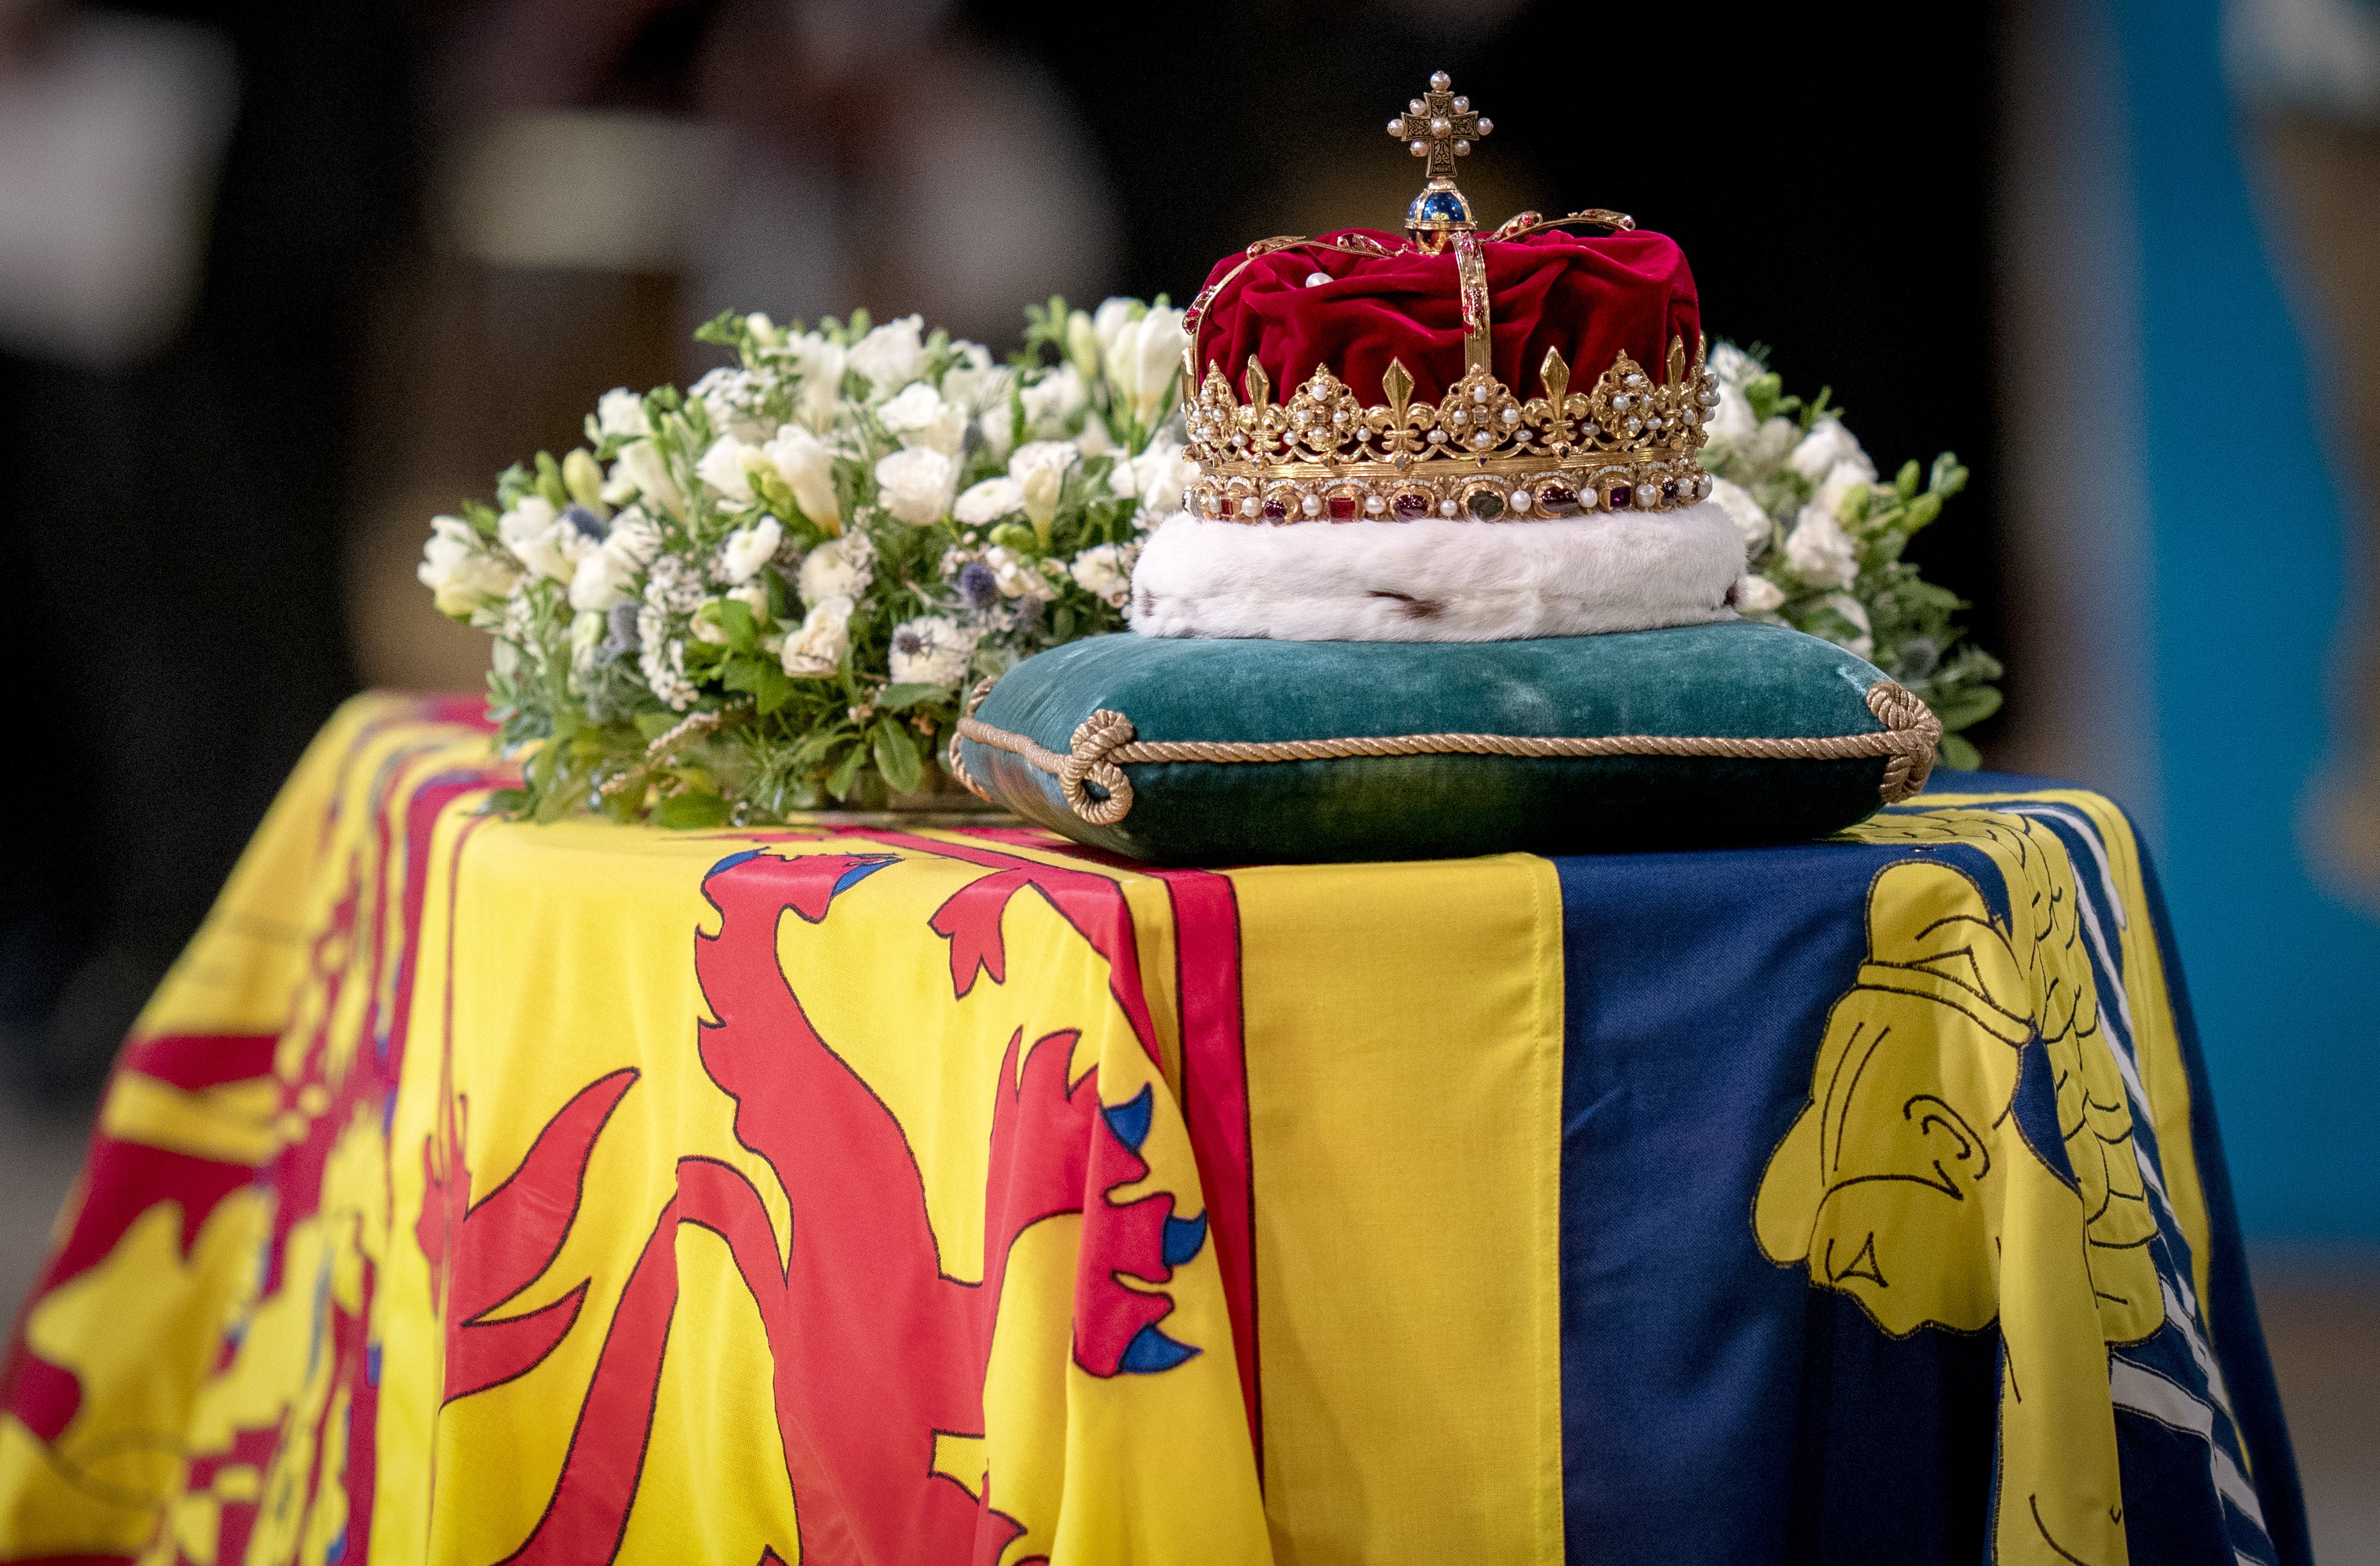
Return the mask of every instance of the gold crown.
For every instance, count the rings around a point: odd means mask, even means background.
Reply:
[[[1253,354],[1245,367],[1245,403],[1217,367],[1197,379],[1197,339],[1212,299],[1258,257],[1291,249],[1385,256],[1390,248],[1360,233],[1324,242],[1286,237],[1251,244],[1240,264],[1200,293],[1185,315],[1194,342],[1184,355],[1187,454],[1201,470],[1184,496],[1186,508],[1212,519],[1277,523],[1466,517],[1484,521],[1560,517],[1588,510],[1661,509],[1706,500],[1712,483],[1694,455],[1707,439],[1702,424],[1719,395],[1699,338],[1690,365],[1683,338],[1672,336],[1661,382],[1622,351],[1586,393],[1571,392],[1572,368],[1551,348],[1538,370],[1542,395],[1522,400],[1490,370],[1490,300],[1484,259],[1467,200],[1452,185],[1452,162],[1491,128],[1440,73],[1389,129],[1429,164],[1429,182],[1409,209],[1406,227],[1417,249],[1454,253],[1464,334],[1465,372],[1437,404],[1413,401],[1414,377],[1394,358],[1381,379],[1386,402],[1368,406],[1323,366],[1282,402],[1274,401],[1269,376]],[[1492,237],[1502,240],[1575,222],[1631,230],[1627,215],[1596,209],[1548,221],[1531,211],[1510,219]]]

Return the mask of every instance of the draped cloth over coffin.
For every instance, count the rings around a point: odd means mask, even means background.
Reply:
[[[1149,872],[1021,830],[789,829],[668,834],[580,822],[536,829],[478,814],[504,776],[463,705],[367,697],[324,731],[118,1062],[75,1204],[0,1372],[0,1560],[1233,1561],[1965,1559],[2053,1562],[2304,1560],[2304,1527],[2189,1025],[2151,883],[2123,817],[2096,796],[1994,779],[1989,793],[1926,796],[1829,843],[1720,854]]]

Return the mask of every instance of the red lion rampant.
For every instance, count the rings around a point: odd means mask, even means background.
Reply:
[[[932,1469],[937,1434],[982,1435],[982,1390],[1009,1250],[1026,1228],[1058,1214],[1083,1214],[1074,1318],[1074,1361],[1094,1376],[1160,1372],[1199,1353],[1161,1331],[1172,1298],[1119,1281],[1162,1284],[1206,1244],[1206,1217],[1175,1218],[1171,1195],[1118,1202],[1108,1194],[1147,1177],[1138,1150],[1154,1113],[1149,1089],[1117,1106],[1100,1102],[1095,1068],[1067,1080],[1077,1031],[1009,1039],[993,1110],[980,1284],[941,1274],[916,1159],[897,1119],[813,1027],[778,964],[774,932],[783,909],[819,924],[837,898],[897,860],[888,856],[776,856],[753,850],[720,861],[703,885],[722,920],[717,937],[697,935],[696,973],[716,1022],[700,1025],[699,1053],[706,1073],[736,1102],[735,1136],[771,1167],[792,1206],[792,1244],[782,1258],[761,1195],[738,1170],[711,1159],[686,1157],[613,1313],[558,1483],[539,1523],[510,1561],[553,1562],[612,1559],[635,1498],[676,1297],[675,1230],[695,1223],[724,1239],[758,1311],[772,1354],[775,1407],[808,1563],[993,1562],[1023,1527],[993,1506],[989,1475],[979,1496]],[[589,1281],[535,1312],[490,1319],[547,1271],[575,1220],[593,1145],[638,1075],[625,1069],[597,1079],[555,1115],[514,1173],[475,1204],[459,1160],[442,1172],[425,1147],[429,1185],[417,1235],[447,1290],[447,1401],[485,1390],[534,1368],[575,1327]],[[1121,887],[1107,878],[945,843],[914,845],[992,869],[946,899],[929,926],[950,942],[953,994],[964,997],[983,973],[1005,982],[1001,919],[1014,896],[1033,889],[1109,960],[1112,988],[1145,1050],[1155,1052]]]

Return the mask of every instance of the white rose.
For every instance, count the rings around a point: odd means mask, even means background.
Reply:
[[[985,527],[1024,509],[1023,489],[1016,480],[1003,476],[996,476],[978,482],[958,497],[953,513],[956,522],[970,527]]]
[[[948,689],[955,688],[965,677],[966,662],[979,634],[941,616],[928,616],[903,623],[892,633],[888,670],[893,684],[926,684]]]
[[[1785,560],[1804,582],[1815,588],[1837,589],[1849,586],[1857,577],[1857,548],[1832,514],[1812,504],[1803,507],[1785,542]]]
[[[712,489],[731,500],[748,504],[753,494],[747,467],[748,462],[760,456],[760,453],[733,434],[725,434],[714,441],[697,464],[697,475]]]
[[[433,518],[432,530],[417,570],[417,578],[432,591],[438,611],[451,616],[466,615],[483,605],[504,597],[517,580],[517,572],[497,554],[481,547],[475,530],[458,517],[442,515]]]
[[[1113,607],[1122,607],[1131,594],[1131,573],[1139,551],[1138,545],[1102,544],[1082,552],[1073,561],[1070,568],[1073,578],[1082,589]]]
[[[734,584],[749,584],[783,543],[783,526],[774,516],[764,516],[755,524],[731,532],[721,548],[720,569],[727,581]]]
[[[815,606],[834,598],[856,601],[871,579],[874,558],[873,547],[864,536],[853,535],[828,540],[811,551],[803,560],[795,587],[804,604]]]
[[[850,349],[847,367],[860,371],[880,395],[917,378],[925,367],[925,352],[922,340],[922,316],[914,314],[876,326]]]
[[[1838,461],[1827,471],[1813,498],[1813,503],[1829,514],[1840,517],[1845,498],[1854,487],[1873,484],[1877,477],[1871,462],[1862,454],[1856,457]]]
[[[1869,658],[1874,650],[1871,622],[1866,609],[1855,597],[1844,592],[1833,592],[1820,601],[1822,606],[1832,611],[1853,627],[1855,634],[1848,640],[1838,641],[1840,645],[1862,659]]]
[[[684,498],[662,454],[650,440],[637,440],[622,449],[613,467],[613,480],[630,486],[634,494],[649,497],[671,513],[683,515]]]
[[[1042,376],[1036,383],[1022,388],[1019,394],[1028,431],[1045,435],[1062,432],[1065,423],[1087,404],[1088,391],[1083,377],[1072,363],[1067,363]]]
[[[1062,441],[1035,441],[1018,448],[1010,460],[1009,476],[1020,485],[1024,510],[1037,530],[1046,530],[1055,517],[1065,473],[1081,454],[1075,443]]]
[[[1146,428],[1167,400],[1181,369],[1188,336],[1183,326],[1184,310],[1157,307],[1126,328],[1107,349],[1105,360],[1109,381],[1127,405],[1135,420]]]
[[[596,421],[599,433],[603,436],[640,437],[651,434],[651,428],[640,396],[625,388],[616,388],[601,395],[597,406]]]
[[[1755,573],[1748,573],[1738,580],[1735,590],[1735,602],[1740,612],[1749,615],[1763,617],[1771,616],[1784,603],[1786,595],[1774,582],[1765,576]]]
[[[1748,556],[1755,557],[1772,542],[1773,528],[1771,520],[1750,492],[1730,480],[1713,477],[1710,500],[1725,511],[1742,537]]]
[[[959,469],[953,458],[933,448],[920,446],[895,452],[879,460],[874,470],[880,504],[897,518],[914,527],[930,526],[948,514],[953,500]]]
[[[811,607],[798,628],[786,634],[781,650],[781,665],[788,675],[804,678],[834,674],[849,646],[848,624],[855,608],[852,599],[838,596],[822,599]]]
[[[567,521],[557,521],[544,531],[511,544],[512,552],[531,573],[557,582],[567,583],[573,580],[580,556],[592,551],[590,543]]]
[[[1761,423],[1740,455],[1754,475],[1765,477],[1773,472],[1794,448],[1800,437],[1799,428],[1791,419],[1776,415]]]
[[[636,567],[611,550],[608,546],[585,552],[579,558],[570,584],[568,597],[572,608],[582,613],[603,612],[629,600]]]
[[[1723,384],[1737,388],[1765,373],[1759,363],[1733,344],[1721,343],[1710,350],[1707,365]]]
[[[767,589],[763,583],[756,580],[743,583],[731,589],[723,595],[725,599],[742,602],[749,609],[756,622],[765,624],[769,618],[769,600]]]
[[[1786,461],[1796,473],[1814,484],[1821,481],[1839,462],[1852,461],[1866,465],[1868,477],[1872,479],[1875,471],[1856,440],[1839,419],[1828,418],[1819,419],[1793,449]]]
[[[498,536],[506,546],[514,548],[549,530],[559,518],[558,510],[540,494],[530,493],[522,497],[498,518]]]
[[[956,455],[962,444],[967,418],[964,408],[946,402],[923,381],[913,382],[878,410],[879,420],[905,446],[929,446],[948,455]]]
[[[813,428],[821,431],[831,428],[840,398],[842,384],[850,359],[846,349],[814,332],[796,336],[786,345],[783,354],[794,362],[800,384],[797,412]]]
[[[1169,434],[1160,431],[1138,457],[1117,461],[1111,472],[1110,486],[1115,493],[1135,496],[1143,512],[1160,516],[1182,510],[1184,490],[1200,476],[1198,465],[1187,457],[1184,448]]]
[[[1717,455],[1735,450],[1751,443],[1758,432],[1759,425],[1747,397],[1737,387],[1723,381],[1718,391],[1719,401],[1705,423],[1709,446]]]
[[[995,400],[1003,404],[1014,372],[994,363],[989,350],[978,344],[962,342],[952,345],[959,358],[944,374],[940,388],[941,397],[972,414],[989,407]]]
[[[985,447],[998,459],[1005,461],[1014,444],[1014,418],[1011,407],[1005,400],[985,409],[977,422]]]

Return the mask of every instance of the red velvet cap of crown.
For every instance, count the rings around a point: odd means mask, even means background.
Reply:
[[[1227,256],[1209,273],[1209,288],[1241,269],[1209,303],[1194,339],[1199,380],[1216,367],[1245,398],[1245,367],[1254,354],[1281,397],[1321,365],[1367,405],[1384,400],[1381,378],[1393,358],[1411,373],[1416,400],[1437,401],[1464,371],[1464,334],[1454,254],[1413,250],[1402,237],[1369,230],[1347,230],[1322,239],[1358,234],[1395,249],[1387,256],[1295,247],[1257,257]],[[1493,374],[1523,398],[1544,395],[1537,374],[1548,348],[1560,348],[1580,386],[1591,385],[1623,349],[1660,382],[1672,337],[1682,337],[1691,358],[1700,338],[1695,286],[1682,251],[1667,236],[1638,230],[1590,236],[1548,229],[1512,241],[1485,240],[1481,245],[1489,289]],[[1318,272],[1330,281],[1307,285]]]

